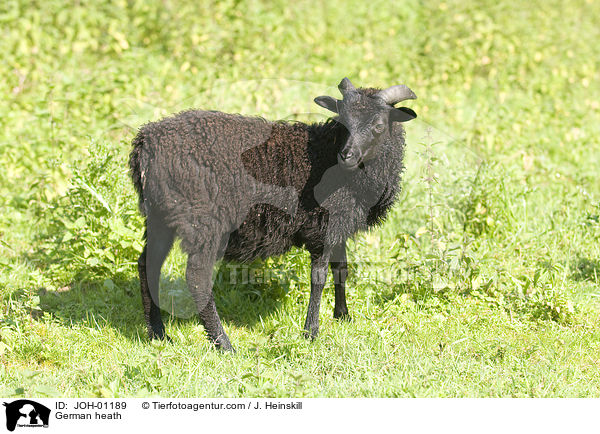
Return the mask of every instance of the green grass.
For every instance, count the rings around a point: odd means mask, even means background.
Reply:
[[[30,2],[15,0],[0,5],[3,37],[0,41],[0,166],[0,396],[302,396],[311,397],[474,396],[596,397],[600,395],[600,185],[597,180],[600,138],[600,6],[589,0],[532,1],[524,5],[494,1],[320,2],[248,1],[190,2],[94,1],[64,9],[62,1]],[[321,307],[321,336],[312,344],[300,337],[309,294],[309,256],[300,250],[250,266],[253,271],[270,275],[244,285],[224,263],[218,270],[215,291],[218,309],[237,353],[226,356],[212,349],[192,311],[184,280],[185,256],[176,247],[162,270],[161,298],[167,325],[173,344],[147,341],[135,266],[143,231],[126,165],[130,142],[140,124],[192,107],[303,121],[323,120],[327,114],[311,101],[316,95],[337,93],[336,84],[346,75],[357,85],[382,87],[406,82],[420,98],[410,104],[420,117],[407,125],[406,169],[401,199],[382,228],[357,236],[350,244],[349,306],[353,322],[341,323],[332,319],[333,295],[329,282]]]

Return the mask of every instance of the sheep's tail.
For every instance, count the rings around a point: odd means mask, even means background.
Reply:
[[[145,173],[145,165],[143,160],[142,151],[144,140],[142,132],[139,132],[133,140],[132,144],[133,148],[130,154],[129,163],[131,177],[139,199],[139,207],[141,214],[145,216],[146,214],[145,202],[143,192],[143,184]]]

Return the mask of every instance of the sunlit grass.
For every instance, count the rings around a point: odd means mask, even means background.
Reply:
[[[0,317],[0,396],[532,396],[598,396],[600,344],[598,312],[600,260],[600,186],[598,182],[600,121],[599,7],[594,1],[534,1],[517,8],[510,2],[356,2],[231,2],[89,2],[67,9],[57,0],[34,6],[17,0],[0,5],[3,32],[0,92],[5,103],[0,105]],[[142,222],[127,171],[129,144],[140,124],[192,107],[303,121],[324,120],[327,115],[311,101],[316,95],[337,93],[336,84],[345,76],[363,87],[407,83],[420,98],[410,104],[420,117],[407,125],[407,148],[402,197],[384,225],[349,242],[349,307],[354,321],[346,324],[333,320],[333,288],[327,286],[321,309],[321,336],[312,344],[301,337],[309,289],[309,256],[300,250],[250,267],[271,270],[276,281],[232,282],[228,267],[220,267],[215,292],[218,309],[237,353],[225,356],[212,349],[185,296],[184,256],[177,247],[165,263],[161,297],[171,344],[147,341],[135,264],[142,236]]]

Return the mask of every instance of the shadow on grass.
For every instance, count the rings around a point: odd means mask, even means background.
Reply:
[[[127,338],[134,339],[139,336],[144,321],[139,295],[134,293],[134,289],[139,284],[137,280],[113,282],[110,278],[103,281],[80,281],[53,291],[47,291],[43,288],[39,292],[41,310],[52,314],[53,318],[66,326],[77,325],[93,328],[113,328]]]
[[[571,265],[570,270],[571,271],[570,278],[577,281],[587,281],[598,282],[598,278],[600,275],[600,259],[593,259],[582,257],[578,257],[576,261]]]
[[[374,293],[373,302],[381,308],[386,308],[391,304],[396,304],[401,297],[407,296],[413,301],[419,304],[425,304],[429,303],[433,300],[443,300],[447,298],[448,291],[442,290],[435,291],[432,281],[428,278],[423,276],[414,276],[408,281],[404,278],[395,280],[388,284],[378,286],[379,290]],[[455,293],[463,293],[466,291],[460,291],[454,290]]]
[[[130,339],[146,338],[146,329],[138,279],[114,281],[110,278],[102,280],[90,281],[83,280],[55,291],[39,290],[41,314],[48,312],[65,325],[78,324],[96,328],[106,327],[115,328],[124,336]],[[286,282],[248,283],[230,282],[230,273],[221,266],[217,270],[213,291],[218,312],[223,322],[249,328],[281,307],[283,297],[290,287]],[[199,323],[196,309],[184,279],[161,275],[160,303],[164,322],[173,324],[190,322]]]

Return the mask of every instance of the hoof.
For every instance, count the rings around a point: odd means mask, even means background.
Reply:
[[[156,331],[150,330],[148,331],[148,335],[151,340],[163,340],[169,343],[172,343],[173,341],[164,331],[164,329],[160,330],[160,329]]]
[[[227,336],[222,336],[218,338],[213,340],[212,341],[216,349],[218,349],[220,352],[233,354],[236,352],[234,348],[230,342]]]
[[[311,341],[314,341],[318,335],[318,328],[317,330],[307,331],[309,330],[304,330],[302,335],[303,335],[304,338]]]
[[[334,318],[337,320],[345,322],[350,322],[352,321],[352,317],[347,313],[349,312],[345,312],[341,313],[334,313]]]

